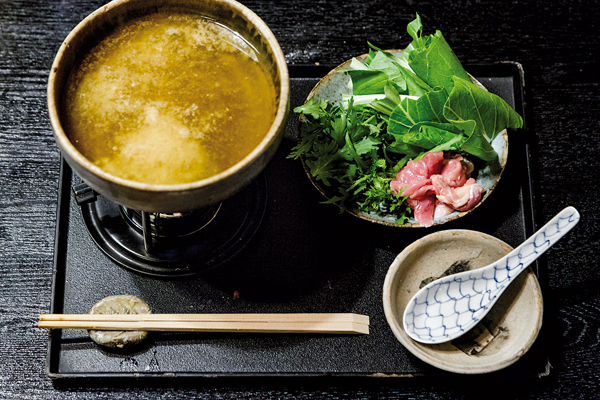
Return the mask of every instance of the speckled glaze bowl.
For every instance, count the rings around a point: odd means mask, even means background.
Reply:
[[[498,165],[489,165],[484,169],[478,172],[477,182],[481,184],[485,190],[479,203],[469,210],[462,212],[456,211],[444,217],[434,219],[433,225],[439,225],[462,217],[473,211],[488,198],[498,183],[504,171],[508,155],[508,130],[503,130],[491,144],[498,156]],[[316,100],[324,99],[333,104],[339,104],[342,100],[342,95],[351,93],[352,87],[350,77],[343,72],[348,70],[352,60],[348,60],[331,71],[319,81],[309,94],[306,101],[312,98]],[[373,212],[368,213],[354,209],[348,207],[347,212],[359,218],[383,225],[406,228],[417,228],[421,227],[412,216],[408,222],[402,225],[396,224],[394,216]],[[306,173],[315,188],[321,192],[325,197],[329,198],[327,189],[319,184],[310,173],[308,168],[302,158],[303,165]],[[473,77],[469,75],[474,83],[485,90],[483,85]],[[386,50],[397,56],[403,50]],[[365,61],[367,54],[355,58],[361,61]],[[303,114],[299,119],[303,121]]]
[[[264,168],[275,153],[283,136],[289,105],[289,76],[286,61],[276,38],[264,22],[248,8],[233,0],[115,0],[96,10],[73,29],[59,49],[50,72],[47,96],[49,114],[55,138],[62,155],[73,170],[92,188],[110,200],[122,205],[142,211],[172,213],[192,210],[216,203],[231,196],[255,178]],[[260,144],[242,160],[223,172],[206,179],[190,183],[168,185],[146,184],[116,177],[102,170],[85,158],[71,143],[61,124],[61,99],[68,76],[78,60],[100,39],[123,22],[161,10],[170,10],[195,13],[211,18],[237,32],[258,50],[260,61],[271,76],[275,85],[276,99],[276,114],[270,129]]]
[[[513,249],[505,243],[489,234],[466,230],[446,230],[425,236],[411,244],[400,253],[389,268],[383,287],[383,305],[386,318],[393,333],[403,346],[421,360],[440,369],[463,374],[478,374],[492,372],[511,365],[527,352],[535,341],[542,326],[543,304],[540,286],[535,274],[530,268],[517,277],[501,296],[485,318],[471,331],[452,341],[435,345],[419,343],[411,339],[404,330],[402,319],[407,304],[422,286],[446,274],[481,268],[501,258]]]

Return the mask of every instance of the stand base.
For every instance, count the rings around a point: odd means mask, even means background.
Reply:
[[[125,215],[122,207],[99,196],[95,202],[83,204],[81,208],[84,221],[94,240],[103,252],[119,265],[136,272],[157,277],[179,277],[197,274],[214,268],[230,259],[245,247],[259,227],[265,211],[267,198],[266,178],[262,174],[239,193],[224,201],[210,222],[193,233],[182,236],[153,236],[151,251],[145,251],[143,231]]]

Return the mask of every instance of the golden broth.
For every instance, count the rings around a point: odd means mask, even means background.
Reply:
[[[258,146],[269,130],[276,111],[274,86],[270,77],[260,65],[256,51],[236,33],[205,18],[185,14],[157,13],[134,21],[119,28],[89,52],[69,76],[63,106],[64,129],[73,145],[88,159],[106,172],[125,179],[154,184],[171,184],[191,182],[210,177],[227,169],[240,161]]]

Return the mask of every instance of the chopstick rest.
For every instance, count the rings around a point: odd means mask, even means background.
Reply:
[[[39,328],[135,331],[166,331],[189,332],[238,332],[261,333],[314,333],[337,334],[369,334],[369,316],[350,313],[279,313],[257,314],[248,314],[97,314],[41,314],[38,324]]]

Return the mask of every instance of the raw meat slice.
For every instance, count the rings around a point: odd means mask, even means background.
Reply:
[[[408,196],[407,203],[414,212],[415,218],[421,226],[432,226],[434,218],[439,218],[451,214],[454,210],[465,211],[473,207],[479,202],[484,191],[483,187],[470,177],[471,173],[474,169],[473,164],[459,155],[444,154],[442,151],[433,153],[426,153],[420,161],[409,161],[405,167],[397,173],[396,180],[390,183],[390,188],[396,193],[402,190],[402,196]]]

